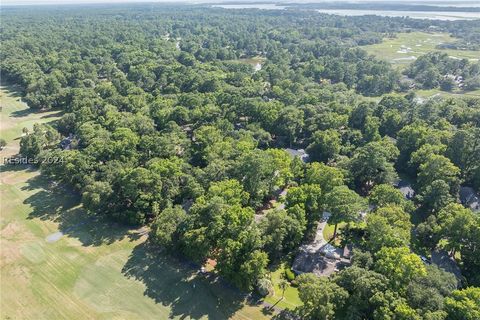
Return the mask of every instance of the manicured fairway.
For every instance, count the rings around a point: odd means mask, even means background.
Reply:
[[[429,98],[438,96],[445,97],[465,97],[480,98],[480,89],[478,90],[468,91],[462,92],[464,91],[448,92],[442,91],[438,89],[433,89],[429,90],[415,90],[415,93],[420,97],[425,98]]]
[[[478,51],[443,49],[437,49],[436,46],[443,43],[450,43],[455,41],[456,39],[445,33],[436,33],[413,32],[409,33],[398,33],[395,38],[385,38],[381,43],[361,47],[370,53],[393,64],[396,67],[403,68],[420,56],[432,51],[439,51],[447,53],[450,56],[456,58],[460,58],[474,59],[478,60],[480,56]]]
[[[0,166],[0,235],[1,256],[0,319],[165,319],[169,318],[194,319],[206,318],[217,319],[233,318],[238,319],[265,319],[260,307],[247,305],[239,292],[211,278],[200,277],[188,264],[172,260],[147,244],[144,230],[129,229],[96,216],[90,216],[78,205],[79,199],[66,189],[54,186],[39,174],[37,170],[24,166]],[[60,115],[56,112],[33,113],[12,93],[2,87],[1,94],[1,137],[7,140],[7,148],[0,152],[2,158],[16,153],[23,127],[32,127],[35,122],[53,121]]]

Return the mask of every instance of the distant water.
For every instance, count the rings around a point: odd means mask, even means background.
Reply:
[[[464,12],[460,11],[456,12],[418,11],[406,11],[384,10],[367,10],[345,9],[317,9],[316,11],[323,13],[340,15],[345,16],[354,16],[373,15],[395,17],[408,17],[418,19],[445,20],[471,20],[480,19],[480,12]],[[283,10],[289,6],[279,5],[272,3],[270,4],[224,4],[212,5],[212,7],[218,7],[226,9],[254,9],[277,10]],[[425,2],[424,5],[455,6],[459,7],[466,6],[479,6],[478,4],[469,2],[455,4],[448,2]],[[416,2],[408,2],[412,4]]]
[[[282,10],[286,8],[286,6],[271,4],[220,4],[218,5],[212,5],[212,7],[218,7],[228,9],[256,9],[275,10]]]
[[[401,3],[404,4],[425,5],[444,7],[476,7],[480,7],[480,2],[474,0],[468,1],[449,0],[445,1],[434,1],[436,0],[418,1],[413,0],[411,1],[406,1]],[[378,1],[381,2],[383,1]]]
[[[445,20],[471,20],[480,19],[480,12],[436,12],[434,11],[430,12],[418,11],[404,11],[382,10],[370,10],[338,9],[319,9],[315,11],[323,13],[339,15],[346,16],[352,16],[373,15],[393,17],[408,17],[418,19]]]

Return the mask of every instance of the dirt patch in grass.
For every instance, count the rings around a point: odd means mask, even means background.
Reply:
[[[15,278],[16,284],[18,285],[20,284],[25,285],[29,283],[31,279],[31,274],[29,268],[25,266],[15,266],[9,272],[11,276]]]
[[[16,244],[12,242],[6,240],[2,240],[0,245],[1,245],[0,255],[1,259],[0,261],[0,265],[2,268],[19,260],[22,256],[20,250],[19,245]]]
[[[17,240],[17,244],[20,240],[20,242],[30,241],[35,239],[35,236],[23,225],[15,221],[9,223],[1,230],[2,240],[5,239],[5,241],[13,240]]]
[[[23,231],[22,229],[24,229],[19,223],[15,222],[10,222],[12,223],[8,223],[1,231],[2,236],[6,239],[9,239],[16,238],[16,237],[19,233]]]

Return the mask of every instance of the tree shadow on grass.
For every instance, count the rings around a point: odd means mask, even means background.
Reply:
[[[0,80],[0,86],[2,86],[5,90],[8,96],[15,98],[18,98],[23,96],[22,91],[23,91],[22,87],[6,80],[5,77],[1,77]]]
[[[41,119],[45,119],[59,117],[63,115],[65,111],[53,109],[38,109],[28,108],[26,109],[25,109],[14,111],[9,114],[11,115],[9,116],[18,118],[25,117],[31,114],[45,114],[40,116]]]
[[[49,113],[41,116],[41,120],[42,119],[57,118],[62,116],[65,112],[62,110],[51,113]],[[53,110],[47,110],[50,111],[55,111]],[[53,122],[54,123],[57,121]]]
[[[38,111],[38,110],[27,108],[29,109],[24,109],[11,112],[10,115],[12,117],[18,117],[18,118],[27,116],[33,113],[39,112]]]
[[[5,165],[0,166],[0,173],[11,173],[24,171],[27,172],[32,172],[37,170],[38,169],[31,165],[18,164],[20,165],[6,163]],[[9,159],[14,159],[17,157],[14,155],[12,156],[5,157],[1,160],[5,162],[10,161],[14,161]]]
[[[197,319],[204,317],[211,319],[228,319],[245,304],[245,294],[231,287],[218,277],[213,275],[203,275],[198,273],[199,267],[192,264],[167,255],[158,248],[147,241],[137,246],[132,252],[122,271],[128,277],[142,282],[146,287],[144,294],[159,303],[170,308],[169,318],[179,317],[183,319],[187,317]]]
[[[132,241],[137,239],[136,235],[132,233],[130,228],[121,224],[110,221],[107,217],[96,214],[90,214],[80,206],[80,196],[73,191],[66,187],[56,185],[48,180],[45,176],[37,175],[27,181],[27,185],[21,188],[22,190],[31,191],[36,191],[24,200],[24,204],[30,205],[32,210],[28,217],[30,219],[39,219],[52,221],[58,223],[59,231],[63,234],[77,239],[85,246],[97,246],[106,244],[110,244],[128,237]]]
[[[164,254],[158,247],[152,245],[147,241],[136,246],[130,255],[122,270],[123,275],[141,282],[146,286],[144,295],[165,306],[170,309],[170,318],[176,317],[198,319],[204,317],[211,319],[228,319],[243,307],[246,299],[245,294],[234,288],[219,278],[213,275],[198,275],[199,266]],[[24,204],[30,205],[32,210],[27,219],[37,219],[56,222],[61,233],[78,240],[85,246],[97,246],[111,243],[127,238],[131,241],[138,239],[139,235],[126,226],[110,221],[106,216],[89,214],[80,206],[80,196],[67,188],[52,183],[46,176],[36,175],[27,181],[21,190],[32,192],[24,201]],[[55,238],[53,233],[45,238],[48,243],[49,236]]]

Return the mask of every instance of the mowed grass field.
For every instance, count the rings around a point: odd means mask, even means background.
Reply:
[[[457,58],[476,59],[480,59],[480,52],[478,51],[459,50],[447,49],[437,49],[436,46],[443,43],[451,43],[457,40],[446,33],[409,32],[411,33],[397,33],[395,38],[385,38],[382,43],[361,47],[371,54],[372,54],[391,63],[398,68],[403,69],[415,59],[422,55],[432,51],[439,51],[447,53],[449,56]]]
[[[414,91],[418,96],[424,98],[428,98],[436,96],[447,97],[463,97],[480,98],[480,89],[475,90],[471,91],[462,91],[450,92],[442,91],[439,89],[432,89],[428,90],[418,89]]]
[[[132,229],[110,222],[100,216],[89,216],[80,206],[78,197],[62,187],[55,186],[39,174],[36,169],[26,166],[7,166],[2,164],[0,168],[0,246],[1,250],[0,267],[0,319],[7,319],[187,319],[262,319],[267,318],[258,306],[246,304],[243,295],[214,278],[207,278],[197,275],[196,270],[185,263],[174,261],[149,245],[145,229]],[[1,158],[16,154],[23,127],[32,128],[34,123],[54,121],[61,115],[57,112],[32,113],[14,92],[2,86],[0,94],[1,113],[0,134],[9,144],[0,153]]]
[[[445,52],[451,57],[462,59],[465,58],[476,62],[480,57],[480,51],[457,50],[449,49],[437,49],[436,46],[443,43],[450,43],[455,41],[456,39],[445,33],[436,33],[413,32],[409,33],[397,33],[395,38],[385,38],[382,43],[361,47],[371,54],[390,63],[401,72],[404,69],[418,57],[429,52],[436,51]],[[466,91],[457,90],[453,92],[442,91],[438,89],[424,90],[417,89],[415,92],[419,97],[428,98],[436,96],[449,97],[469,97],[480,98],[480,90]],[[367,96],[366,101],[380,101],[379,97],[369,98]]]

